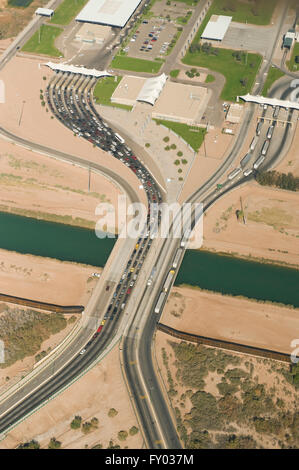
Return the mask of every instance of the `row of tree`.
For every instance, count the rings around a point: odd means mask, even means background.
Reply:
[[[294,191],[299,191],[299,177],[295,177],[292,173],[284,174],[286,173],[280,173],[276,171],[266,171],[264,172],[259,172],[256,177],[259,184],[269,186],[274,186],[283,189]]]

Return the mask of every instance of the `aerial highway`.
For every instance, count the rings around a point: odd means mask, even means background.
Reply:
[[[156,240],[155,252],[151,251],[152,240],[149,234],[151,224],[160,224],[159,213],[152,213],[150,203],[163,201],[163,196],[154,178],[133,153],[122,137],[117,135],[110,125],[101,118],[95,109],[92,100],[92,91],[96,79],[60,72],[55,74],[47,89],[48,104],[55,116],[73,132],[117,158],[135,173],[146,192],[149,204],[146,224],[142,236],[137,240],[134,248],[129,255],[127,263],[118,280],[110,289],[107,310],[96,306],[98,322],[92,334],[89,329],[82,330],[76,344],[72,344],[54,364],[50,364],[35,380],[0,404],[0,433],[6,432],[13,425],[23,418],[72,381],[95,362],[111,341],[119,327],[130,300],[131,293],[139,279],[146,258],[152,255],[152,263],[160,268],[151,290],[144,286],[139,292],[137,308],[131,322],[127,327],[122,341],[123,365],[131,397],[135,404],[148,447],[153,448],[179,448],[181,445],[176,432],[174,421],[170,415],[152,362],[151,345],[156,323],[159,317],[154,310],[178,249],[181,244],[181,239],[166,239]],[[231,166],[238,156],[253,116],[254,105],[249,105],[234,147],[225,161],[211,178],[192,196],[191,201],[203,201],[205,210],[223,194],[252,178],[254,172],[245,177],[243,170],[237,174],[238,179],[226,182],[221,192],[216,190],[216,184]],[[257,91],[261,88],[263,75],[270,65],[270,62],[261,68],[259,75],[261,81]],[[269,155],[262,164],[265,168],[277,157]],[[2,129],[1,133],[14,140],[15,136]],[[176,273],[183,258],[183,250],[176,269]],[[20,138],[20,144],[31,145]],[[132,368],[134,361],[138,367]],[[288,125],[285,133],[289,133]]]

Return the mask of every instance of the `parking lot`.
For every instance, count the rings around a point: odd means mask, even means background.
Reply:
[[[177,27],[165,20],[156,18],[149,20],[144,20],[130,41],[125,49],[129,57],[153,59],[158,56],[162,56],[167,53],[167,49],[170,44],[172,39],[177,32]]]
[[[231,49],[247,50],[253,52],[257,52],[263,55],[270,51],[273,46],[273,35],[275,32],[274,27],[272,26],[263,29],[263,34],[260,34],[260,30],[258,26],[232,22],[220,46]]]

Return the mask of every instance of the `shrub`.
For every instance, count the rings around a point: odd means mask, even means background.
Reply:
[[[73,420],[70,425],[71,428],[74,429],[79,429],[81,426],[82,420],[81,416],[78,416],[77,414]]]
[[[185,159],[182,159],[182,164],[186,164],[189,162]]]
[[[177,156],[182,157],[183,156],[183,152],[182,151],[178,151],[177,154]]]
[[[145,146],[146,148],[150,147],[150,143],[146,143]]]
[[[57,438],[53,437],[50,441],[48,445],[48,449],[57,449],[61,448],[61,442],[55,439]]]
[[[119,440],[123,441],[127,439],[128,435],[128,432],[123,430],[121,431],[119,431],[118,436]]]
[[[108,413],[108,416],[112,418],[113,417],[115,417],[118,413],[118,411],[116,409],[112,408],[111,408]]]
[[[129,434],[132,436],[136,435],[139,431],[139,430],[136,426],[132,426],[129,431]]]
[[[180,163],[180,159],[179,161],[178,159],[174,161],[175,166],[176,165],[179,165]]]

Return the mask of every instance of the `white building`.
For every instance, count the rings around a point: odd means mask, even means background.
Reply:
[[[37,15],[43,16],[50,17],[54,14],[54,10],[45,8],[37,8],[37,10],[35,12],[36,16]]]
[[[213,40],[218,41],[222,41],[227,31],[232,20],[232,17],[228,16],[216,15],[212,15],[201,37],[203,39]]]
[[[123,28],[124,26],[135,11],[142,0],[90,0],[80,12],[76,18],[77,21],[82,22],[93,23]]]

